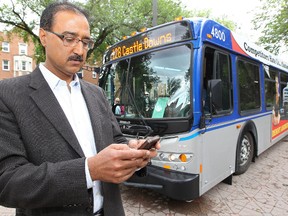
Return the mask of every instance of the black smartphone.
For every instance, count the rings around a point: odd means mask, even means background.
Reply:
[[[138,149],[144,149],[148,150],[154,147],[155,147],[156,143],[160,140],[160,138],[157,134],[157,136],[147,138],[145,141]]]

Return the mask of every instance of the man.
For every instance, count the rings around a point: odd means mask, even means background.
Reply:
[[[82,67],[86,59],[87,51],[93,47],[93,42],[90,37],[90,31],[87,16],[82,10],[69,3],[63,3],[53,3],[44,10],[40,22],[39,37],[46,53],[46,60],[29,75],[0,81],[0,205],[16,208],[16,215],[35,216],[49,215],[53,216],[78,215],[124,215],[118,184],[128,179],[138,169],[146,166],[151,157],[156,156],[156,151],[136,150],[143,141],[131,140],[128,145],[120,130],[116,120],[102,90],[98,87],[78,79],[76,74]]]
[[[112,111],[114,114],[120,116],[118,115],[122,115],[121,114],[120,99],[119,98],[115,98],[114,103],[112,107]]]

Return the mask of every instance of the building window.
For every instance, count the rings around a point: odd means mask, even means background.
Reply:
[[[19,70],[19,64],[18,60],[15,60],[14,64],[14,68],[15,70]]]
[[[10,51],[10,47],[9,42],[2,42],[2,51],[5,52],[9,52]]]
[[[95,79],[97,78],[97,74],[94,70],[92,73],[92,78]]]
[[[22,71],[26,71],[27,69],[27,65],[26,67],[27,63],[26,65],[27,62],[26,61],[22,61],[21,69]]]
[[[77,72],[78,77],[81,79],[84,77],[84,73],[83,70],[79,70],[81,71]]]
[[[19,46],[19,55],[27,55],[27,44],[23,43],[20,43]]]
[[[9,71],[10,69],[10,65],[9,60],[3,60],[2,63],[2,70],[5,71]]]

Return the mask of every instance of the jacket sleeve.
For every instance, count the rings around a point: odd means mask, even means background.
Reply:
[[[23,131],[22,127],[28,116],[33,117],[33,112],[29,113],[25,116],[21,118],[16,117],[17,110],[21,108],[21,104],[14,97],[14,101],[7,98],[12,96],[14,89],[9,92],[1,80],[0,85],[0,205],[16,208],[28,208],[53,207],[61,207],[72,204],[77,205],[89,205],[89,194],[87,190],[85,175],[85,158],[76,157],[68,159],[64,157],[60,161],[61,155],[57,156],[57,152],[49,153],[54,155],[57,160],[45,160],[48,154],[46,154],[48,149],[43,148],[40,144],[45,138],[32,133],[36,129],[31,125],[25,125],[25,130],[30,130],[30,137],[33,137],[34,143],[27,143]],[[52,145],[58,146],[57,141],[52,136],[44,143],[47,147],[49,139]],[[43,158],[46,162],[40,162]],[[50,133],[57,135],[57,132]],[[61,138],[57,140],[61,143]],[[27,110],[22,110],[29,112],[26,106]]]

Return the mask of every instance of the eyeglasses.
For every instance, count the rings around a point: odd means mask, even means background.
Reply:
[[[53,34],[57,36],[63,41],[63,45],[69,47],[74,47],[81,41],[83,45],[83,48],[87,50],[89,49],[93,49],[94,45],[94,41],[90,39],[80,39],[74,36],[61,34],[47,30],[44,31],[46,31]]]

